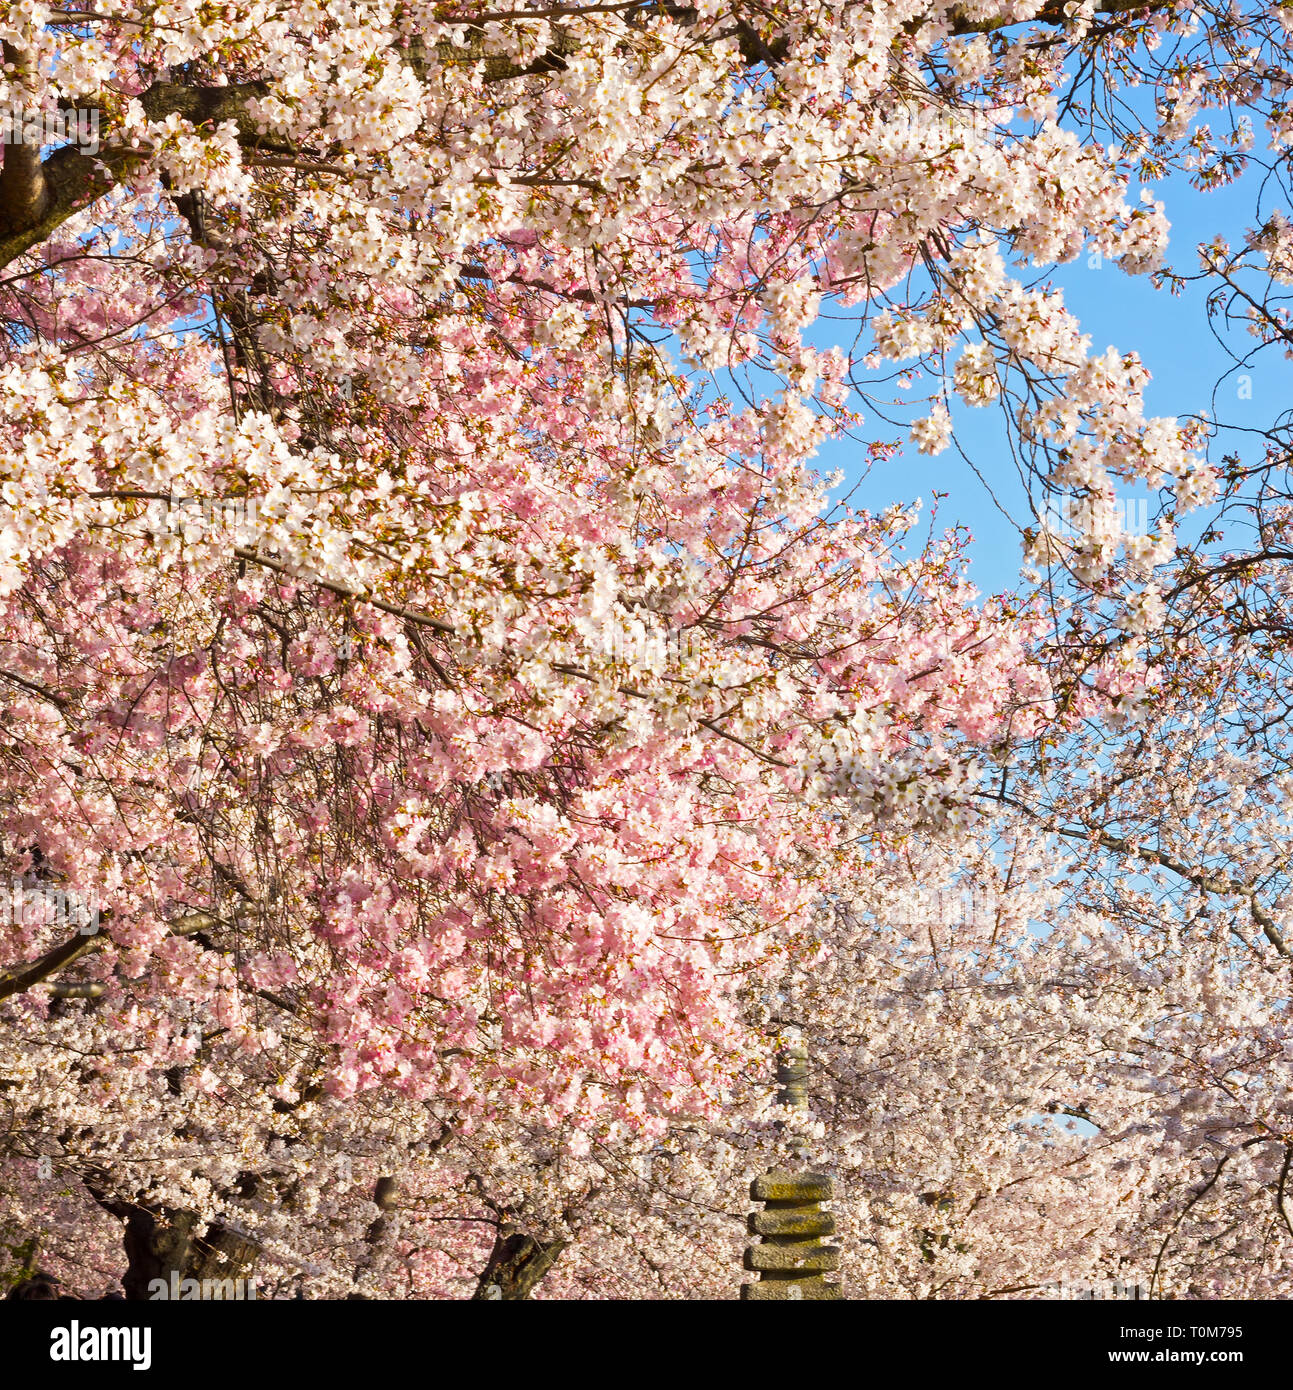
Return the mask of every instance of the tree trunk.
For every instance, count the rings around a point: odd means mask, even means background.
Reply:
[[[570,1242],[556,1239],[545,1244],[524,1233],[501,1231],[496,1238],[489,1260],[472,1297],[472,1301],[516,1301],[528,1298]]]
[[[252,1242],[216,1222],[201,1237],[193,1234],[199,1218],[190,1210],[154,1210],[136,1206],[128,1212],[123,1242],[128,1264],[123,1284],[127,1300],[140,1301],[151,1298],[150,1287],[154,1280],[163,1280],[169,1288],[172,1272],[180,1280],[233,1280],[253,1263],[258,1250]]]
[[[180,1281],[187,1279],[224,1281],[239,1278],[252,1266],[260,1250],[254,1241],[216,1221],[200,1236],[194,1233],[200,1222],[195,1212],[187,1209],[156,1208],[109,1195],[97,1182],[83,1175],[86,1188],[102,1208],[124,1221],[123,1245],[128,1267],[122,1281],[127,1301],[147,1301],[160,1291],[149,1288],[156,1279],[165,1282],[170,1298],[172,1273]]]

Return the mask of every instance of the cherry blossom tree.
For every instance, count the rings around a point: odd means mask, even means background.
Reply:
[[[1221,678],[1224,644],[1154,643],[1170,597],[1215,594],[1236,568],[1194,585],[1175,521],[1226,492],[1202,421],[1147,418],[1144,367],[1130,349],[1096,354],[1057,292],[1029,274],[1092,247],[1131,274],[1167,274],[1164,209],[1129,195],[1132,177],[1187,162],[1220,180],[1232,147],[1191,130],[1193,111],[1228,102],[1262,114],[1283,148],[1284,10],[926,3],[499,5],[238,0],[231,4],[7,5],[0,17],[8,107],[93,114],[98,147],[6,140],[1,176],[0,684],[4,689],[0,869],[15,884],[0,975],[3,1201],[17,1275],[41,1262],[78,1291],[255,1270],[271,1293],[418,1297],[712,1293],[732,1286],[742,1187],[781,1142],[762,1075],[784,1029],[799,1029],[822,1060],[819,1156],[846,1175],[847,1276],[860,1290],[917,1294],[1037,1289],[1045,1271],[1133,1265],[1162,1289],[1273,1288],[1283,1276],[1286,1155],[1274,1142],[1281,974],[1248,1005],[1231,936],[1145,931],[1154,892],[1126,874],[1148,852],[1085,782],[1055,797],[1047,756],[1098,739],[1102,763],[1130,763],[1155,691],[1172,688],[1178,711]],[[949,445],[952,401],[1007,408],[1039,501],[1063,489],[1088,501],[1077,539],[1029,531],[1040,591],[982,600],[966,578],[962,534],[921,531],[916,509],[837,504],[812,459],[831,437],[882,460],[899,445],[869,417],[886,363],[920,364],[938,383],[907,442],[930,456]],[[1136,781],[1134,817],[1202,796],[1176,828],[1245,859],[1267,822],[1212,825],[1226,749],[1178,793],[1178,762]],[[1151,85],[1163,119],[1110,133],[1080,88],[1083,74]],[[1110,531],[1101,501],[1129,477],[1163,490],[1151,536]],[[998,903],[991,927],[941,915],[962,884]],[[1214,1103],[1227,1116],[1226,1183],[1206,1173]],[[1180,848],[1190,912],[1211,868],[1197,841]],[[828,311],[862,324],[857,349],[821,345]],[[1246,255],[1282,266],[1279,221],[1255,232]],[[1259,941],[1235,923],[1259,961],[1282,948],[1276,905]],[[1062,890],[1052,884],[1056,842],[1084,845]],[[1230,1102],[1223,1043],[1257,1080]],[[60,902],[97,903],[99,931],[71,927]],[[1222,899],[1257,905],[1258,863]],[[1186,1106],[1183,1057],[1209,1071]],[[1205,273],[1246,284],[1220,247]],[[1054,1115],[1079,1120],[1100,1137],[1056,1133]],[[1152,972],[1161,940],[1180,978]]]

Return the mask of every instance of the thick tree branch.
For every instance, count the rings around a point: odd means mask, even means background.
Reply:
[[[77,935],[62,943],[32,962],[13,971],[0,972],[0,1000],[25,992],[70,965],[101,948],[110,939],[105,933],[91,935]],[[179,919],[170,927],[170,936],[188,936],[217,924],[216,920],[206,913],[195,913]],[[81,986],[64,987],[58,997],[96,997],[88,993],[80,993]]]
[[[47,240],[63,222],[132,173],[147,158],[147,150],[107,146],[95,154],[68,144],[41,161],[36,146],[6,143],[4,164],[0,171],[0,268]],[[264,136],[248,113],[250,100],[268,95],[271,86],[261,80],[205,89],[167,82],[154,84],[138,98],[152,121],[176,114],[198,126],[234,121],[241,142],[247,149],[296,156],[302,152]],[[545,52],[525,65],[484,50],[484,30],[476,30],[465,45],[436,44],[435,57],[440,67],[484,63],[484,80],[495,82],[559,71],[579,48],[578,41],[561,29]],[[789,57],[789,40],[783,36],[764,37],[746,20],[736,15],[732,27],[715,27],[711,39],[736,38],[745,64],[774,66]],[[1111,15],[1167,9],[1167,0],[1097,0],[1096,12]],[[652,2],[639,7],[644,17],[662,12],[685,26],[700,22],[695,8]],[[422,41],[415,38],[406,51],[408,62],[421,77],[428,78],[433,69]],[[1060,25],[1066,20],[1064,0],[1051,0],[1030,23]],[[1009,21],[956,19],[952,33],[986,32],[1006,25]],[[614,6],[562,7],[562,16],[626,8]],[[6,42],[5,60],[21,71],[21,55]],[[464,24],[484,23],[496,16],[461,17]]]
[[[93,154],[74,145],[64,145],[41,162],[36,146],[6,142],[4,164],[0,171],[0,267],[48,239],[63,222],[128,176],[146,159],[146,150],[106,146]],[[259,132],[247,109],[250,99],[268,95],[269,84],[257,81],[218,88],[193,88],[171,83],[158,83],[141,95],[140,102],[150,119],[161,120],[174,113],[198,125],[232,120],[238,125],[240,141],[250,147],[275,148]]]

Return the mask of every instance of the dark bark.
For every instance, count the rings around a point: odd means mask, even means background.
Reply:
[[[29,145],[5,144],[5,161],[0,170],[0,267],[46,240],[73,213],[102,196],[144,161],[139,150],[108,144],[93,154],[72,144],[60,147],[42,162]],[[162,119],[170,114],[179,114],[197,125],[233,120],[239,127],[239,138],[247,147],[274,148],[273,143],[259,136],[246,110],[250,98],[267,95],[268,85],[259,81],[218,88],[189,88],[170,83],[158,83],[141,94],[140,101],[150,119]]]
[[[123,1282],[127,1299],[139,1301],[150,1298],[149,1285],[155,1279],[169,1282],[172,1272],[180,1279],[230,1280],[241,1276],[252,1264],[258,1252],[253,1242],[217,1223],[200,1236],[194,1233],[199,1223],[196,1214],[188,1210],[170,1211],[134,1207],[128,1216],[123,1240],[128,1266]]]
[[[123,1246],[128,1265],[122,1283],[128,1301],[147,1301],[151,1298],[150,1285],[160,1279],[169,1286],[172,1274],[179,1280],[230,1280],[243,1276],[253,1264],[260,1250],[254,1241],[216,1221],[199,1235],[200,1219],[193,1210],[158,1207],[110,1195],[88,1177],[84,1179],[87,1190],[104,1209],[124,1221]]]
[[[26,991],[105,945],[111,939],[103,930],[91,935],[77,934],[35,960],[10,971],[0,969],[0,1000]],[[172,936],[192,936],[213,924],[214,919],[204,913],[194,913],[177,920],[169,927]],[[92,983],[88,985],[74,985],[62,988],[55,996],[64,999],[97,997]],[[111,914],[105,911],[104,918]]]
[[[527,1234],[503,1230],[496,1238],[489,1260],[472,1297],[473,1301],[519,1301],[529,1297],[570,1242],[560,1239],[542,1242]]]
[[[8,145],[0,179],[0,268],[44,241],[75,211],[102,196],[115,183],[127,178],[144,160],[139,150],[111,146],[110,142],[94,155],[68,144],[41,162],[27,146]],[[265,96],[270,87],[262,81],[201,89],[163,81],[145,90],[138,98],[152,120],[176,113],[197,125],[234,120],[242,145],[265,153],[302,154],[259,133],[247,112],[249,98]],[[461,48],[445,43],[436,46],[440,63],[484,63],[484,80],[494,83],[563,69],[579,45],[570,35],[559,29],[550,48],[529,64],[520,65],[503,56],[485,54],[482,35]],[[731,27],[716,27],[712,37],[736,37],[746,64],[776,66],[788,57],[789,43],[783,35],[765,39],[746,19],[735,17]],[[1096,0],[1097,13],[1114,16],[1165,9],[1166,0]],[[985,32],[1003,25],[1002,19],[974,20],[961,17],[953,19],[953,33]],[[1030,23],[1058,24],[1064,21],[1064,0],[1051,0]],[[427,72],[426,48],[416,40],[407,51],[408,61],[421,73]],[[696,11],[688,5],[664,5],[665,12],[683,24],[695,23]]]

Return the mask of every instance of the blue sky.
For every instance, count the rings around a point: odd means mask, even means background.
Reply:
[[[1217,382],[1232,362],[1208,329],[1204,293],[1197,285],[1174,297],[1167,288],[1156,290],[1148,276],[1128,276],[1109,260],[1094,269],[1086,253],[1063,267],[1022,269],[1025,279],[1042,277],[1063,288],[1066,305],[1078,316],[1097,353],[1109,345],[1138,352],[1153,377],[1145,395],[1148,414],[1176,417],[1205,410],[1232,423],[1268,427],[1281,407],[1283,357],[1270,349],[1241,370],[1251,376],[1251,399],[1243,399],[1233,375],[1213,401]],[[851,501],[874,512],[891,503],[923,498],[926,516],[933,491],[948,493],[939,510],[939,526],[962,523],[972,530],[971,574],[982,592],[996,592],[1016,586],[1021,555],[1018,533],[1000,514],[983,483],[988,483],[1017,518],[1029,516],[1007,444],[1002,412],[996,407],[975,409],[954,404],[953,417],[966,460],[953,448],[931,459],[909,447],[889,461],[876,464]],[[1151,186],[1163,203],[1172,228],[1167,263],[1181,274],[1198,272],[1197,244],[1223,233],[1234,247],[1242,244],[1243,230],[1253,225],[1260,169],[1255,168],[1231,186],[1209,193],[1198,192],[1181,176]],[[830,442],[818,456],[822,471],[843,470],[842,493],[859,481],[862,449],[851,441]],[[861,431],[864,438],[898,438],[905,432],[871,420]],[[1148,489],[1127,488],[1126,499],[1149,499]],[[1232,336],[1242,352],[1256,341],[1243,335]],[[917,382],[911,394],[923,395],[930,387],[928,380]],[[813,338],[818,343],[835,335],[819,331]],[[1139,189],[1133,185],[1128,200],[1134,202]]]

